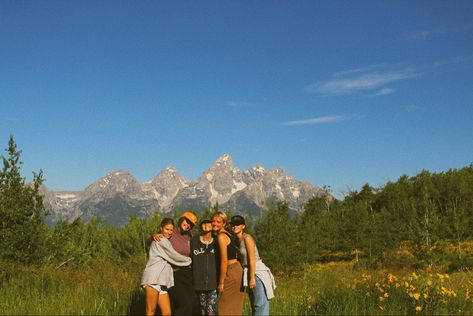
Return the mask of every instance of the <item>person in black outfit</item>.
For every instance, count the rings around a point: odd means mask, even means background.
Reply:
[[[191,240],[191,257],[193,264],[193,286],[200,305],[201,314],[204,316],[212,316],[216,314],[217,294],[217,274],[215,258],[215,252],[217,241],[212,235],[212,223],[210,219],[205,219],[200,222],[200,227],[201,231],[200,235],[194,236]]]

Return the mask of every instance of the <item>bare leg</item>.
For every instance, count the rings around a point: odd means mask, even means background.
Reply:
[[[154,316],[156,309],[157,303],[158,305],[159,294],[157,290],[149,286],[147,286],[146,288],[145,286],[146,300],[146,315],[149,316]]]
[[[161,315],[164,316],[170,316],[171,314],[171,309],[170,298],[168,293],[164,294],[160,294],[158,304],[161,311]]]

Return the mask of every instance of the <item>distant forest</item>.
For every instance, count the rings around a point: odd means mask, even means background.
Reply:
[[[451,269],[473,266],[472,253],[463,246],[473,239],[473,164],[463,168],[434,173],[425,170],[412,177],[403,175],[397,180],[376,188],[366,184],[358,191],[349,192],[342,200],[333,199],[330,195],[312,198],[304,206],[303,211],[291,217],[286,201],[280,201],[269,207],[260,219],[247,218],[249,232],[255,236],[261,255],[269,266],[276,271],[301,268],[308,264],[333,260],[355,260],[361,264],[375,265],[387,265],[395,263],[402,266],[420,267],[435,263],[449,265]],[[124,227],[108,227],[96,218],[85,223],[80,218],[71,223],[61,222],[54,227],[48,227],[44,222],[46,211],[39,188],[43,181],[43,172],[34,173],[32,183],[26,183],[21,171],[20,151],[11,136],[8,145],[6,157],[2,155],[3,167],[0,173],[0,261],[34,264],[68,265],[81,266],[96,260],[122,260],[147,253],[146,239],[157,230],[163,215],[157,214],[142,220],[133,215]],[[216,209],[217,205],[198,215],[207,216]]]

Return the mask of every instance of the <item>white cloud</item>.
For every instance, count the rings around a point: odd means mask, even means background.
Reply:
[[[361,67],[359,68],[346,70],[337,72],[332,75],[334,77],[342,77],[355,74],[360,73],[372,72],[383,67],[385,67],[387,66],[383,63],[377,63],[379,64],[375,64],[365,67]]]
[[[326,123],[335,123],[347,120],[349,119],[349,117],[341,115],[334,115],[332,116],[323,116],[309,119],[301,120],[297,120],[285,122],[282,124],[290,126],[311,125],[314,125]]]
[[[472,26],[470,25],[458,25],[458,26],[439,28],[428,30],[421,31],[410,34],[404,37],[404,40],[424,40],[437,36],[450,34],[457,33],[469,32],[472,28]]]
[[[243,101],[237,101],[233,100],[231,101],[227,101],[225,104],[226,106],[231,107],[245,107],[252,106],[253,104],[249,102]]]
[[[387,84],[399,81],[410,79],[418,75],[411,69],[407,69],[405,70],[392,72],[378,73],[369,73],[360,75],[356,77],[336,79],[312,84],[306,87],[307,91],[312,93],[329,94],[340,94],[363,90],[371,90],[379,88]]]
[[[415,105],[412,105],[408,106],[405,108],[406,112],[410,112],[409,113],[418,111],[422,109],[420,106]]]
[[[452,58],[434,62],[430,67],[430,68],[435,69],[443,67],[454,66],[464,64],[468,64],[472,62],[473,62],[473,55],[465,55],[463,56],[458,56],[452,57]]]
[[[428,38],[432,33],[433,32],[427,31],[422,31],[415,33],[411,34],[406,37],[406,40],[424,40]]]
[[[395,91],[395,89],[389,88],[384,88],[380,90],[375,94],[373,95],[375,96],[380,96],[394,93]]]

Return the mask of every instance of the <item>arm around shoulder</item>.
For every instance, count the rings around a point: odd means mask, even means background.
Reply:
[[[165,259],[170,263],[176,266],[187,266],[191,264],[191,258],[183,255],[177,252],[172,246],[169,240],[165,238],[162,238],[158,243],[158,244],[162,249],[163,250],[166,257]]]

